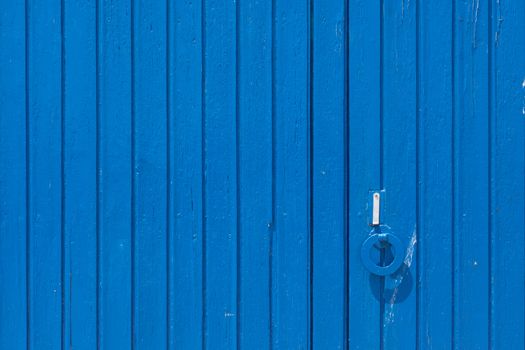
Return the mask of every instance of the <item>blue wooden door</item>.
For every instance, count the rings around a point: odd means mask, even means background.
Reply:
[[[0,0],[0,350],[105,349],[387,349],[525,349],[525,2],[521,0],[300,0]]]

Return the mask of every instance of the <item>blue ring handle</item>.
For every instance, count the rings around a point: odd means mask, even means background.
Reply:
[[[361,256],[362,262],[367,270],[372,273],[381,276],[390,275],[399,269],[403,262],[403,249],[401,241],[394,235],[390,233],[371,234],[363,243],[361,249]],[[375,244],[383,245],[387,244],[392,246],[395,254],[393,261],[388,266],[380,266],[371,260],[370,255],[370,251]]]

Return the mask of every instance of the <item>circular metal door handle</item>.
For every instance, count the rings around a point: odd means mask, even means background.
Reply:
[[[390,275],[399,269],[403,262],[403,249],[401,241],[394,234],[388,233],[377,233],[369,236],[363,243],[361,249],[361,256],[362,262],[367,270],[372,273],[381,276]],[[389,244],[393,249],[394,258],[390,264],[386,266],[380,266],[370,258],[370,250],[375,246],[380,249],[388,246]]]

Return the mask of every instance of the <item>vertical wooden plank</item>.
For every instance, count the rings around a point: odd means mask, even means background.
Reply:
[[[27,217],[26,206],[26,88],[26,34],[25,2],[7,2],[2,4],[0,15],[0,150],[0,188],[0,285],[5,287],[0,288],[0,348],[17,350],[26,349],[27,335],[26,262],[26,221]]]
[[[65,254],[64,288],[67,298],[64,306],[65,314],[64,348],[93,349],[97,345],[96,289],[96,113],[96,0],[73,1],[67,0],[64,4],[63,14],[64,24],[64,177],[64,210]]]
[[[384,349],[414,349],[416,336],[416,245],[417,239],[416,216],[416,59],[416,4],[408,1],[395,2],[383,1],[383,74],[382,85],[383,89],[382,114],[382,169],[383,185],[386,192],[384,223],[402,242],[407,250],[395,253],[404,255],[404,265],[394,274],[384,278],[384,296],[383,333]]]
[[[453,234],[453,147],[454,143],[453,116],[453,90],[452,85],[453,75],[452,58],[453,41],[453,7],[450,2],[439,2],[419,1],[418,31],[419,35],[418,56],[419,67],[418,82],[419,105],[418,112],[418,184],[419,188],[418,219],[418,285],[419,291],[418,306],[419,314],[417,334],[417,346],[421,349],[449,349],[453,348]]]
[[[131,256],[132,244],[131,239],[132,159],[131,155],[132,143],[131,134],[132,130],[131,107],[131,3],[125,0],[115,2],[108,0],[99,0],[98,27],[98,151],[98,198],[99,274],[98,289],[99,345],[102,350],[131,348],[132,333]]]
[[[62,126],[62,105],[61,92],[62,88],[61,59],[61,1],[46,2],[28,1],[28,32],[29,116],[29,233],[29,307],[29,348],[36,349],[60,348],[62,337],[62,288],[61,284],[62,248],[62,192],[61,136]]]
[[[134,237],[133,261],[134,309],[133,340],[135,349],[163,349],[167,347],[167,278],[166,217],[167,189],[166,185],[167,173],[167,151],[166,70],[166,3],[162,1],[153,2],[141,0],[133,0],[133,82],[133,141],[133,223]]]
[[[454,288],[454,336],[456,349],[485,349],[489,347],[489,259],[488,255],[489,245],[489,145],[488,36],[488,2],[468,0],[456,3],[455,28],[455,57],[454,61],[455,89],[455,138],[454,143],[455,151],[455,192],[455,214],[454,269],[455,273]]]
[[[381,292],[380,278],[369,273],[362,264],[360,256],[361,245],[371,230],[368,220],[369,191],[380,189],[381,135],[381,91],[381,1],[349,0],[349,131],[349,242],[349,349],[380,349],[380,309]]]
[[[525,77],[525,3],[521,1],[512,1],[496,0],[491,2],[491,51],[491,95],[491,179],[492,188],[491,199],[492,230],[491,235],[491,284],[492,288],[491,305],[491,348],[496,349],[524,348],[525,309],[524,302],[525,293],[524,289],[525,273],[524,267],[525,195]]]
[[[255,0],[239,1],[238,24],[238,109],[239,215],[239,299],[239,345],[241,349],[270,348],[270,241],[273,230],[272,205],[272,138],[272,1],[260,2]]]
[[[237,347],[237,287],[238,212],[237,169],[237,111],[236,98],[237,94],[236,57],[236,25],[237,3],[211,0],[205,2],[205,87],[205,126],[205,247],[205,342],[204,347],[212,349],[233,349]]]
[[[309,8],[307,1],[291,1],[275,0],[274,5],[274,76],[273,82],[274,94],[274,127],[275,215],[275,228],[272,251],[272,344],[275,349],[307,349],[309,342],[310,317],[309,312],[309,193],[309,90],[308,86],[309,82],[309,26],[308,22]]]
[[[313,314],[313,348],[343,349],[345,342],[345,326],[346,321],[345,304],[345,189],[345,84],[345,4],[343,0],[313,1],[312,46],[312,60],[313,64],[312,77],[312,141],[313,221],[313,288],[312,292]]]
[[[183,1],[170,1],[169,6],[169,55],[170,59],[169,74],[169,104],[170,124],[169,129],[170,155],[169,159],[170,173],[170,207],[169,211],[170,233],[169,239],[170,259],[169,271],[170,281],[169,291],[170,307],[170,348],[176,347],[192,349],[200,349],[203,345],[203,201],[203,97],[203,35],[202,26],[203,22],[202,1],[187,2]]]

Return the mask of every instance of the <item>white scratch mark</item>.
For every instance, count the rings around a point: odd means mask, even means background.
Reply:
[[[417,233],[416,226],[413,231],[409,245],[407,248],[407,251],[405,257],[404,264],[409,268],[411,267],[415,245],[417,241]]]
[[[523,101],[522,113],[525,117],[525,90],[524,92]],[[525,89],[525,78],[522,83],[522,88]]]
[[[225,318],[232,317],[236,316],[235,315],[235,313],[227,312],[225,312],[224,315]]]
[[[408,246],[406,252],[403,266],[401,271],[394,280],[394,289],[391,297],[389,303],[389,309],[385,317],[385,325],[392,323],[395,315],[394,310],[396,300],[399,290],[399,288],[412,264],[413,260],[413,256],[415,248],[417,241],[417,227],[415,226]]]

